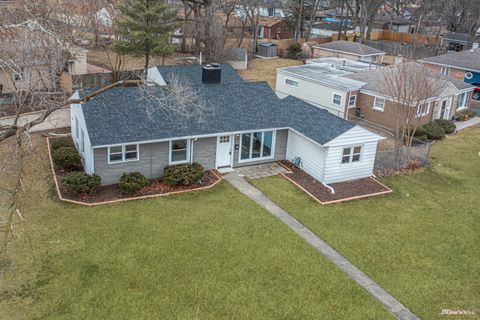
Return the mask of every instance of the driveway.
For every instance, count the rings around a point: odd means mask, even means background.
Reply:
[[[70,111],[68,107],[66,108],[60,109],[53,112],[46,118],[44,122],[34,126],[28,132],[36,132],[68,127],[70,126]],[[32,113],[25,114],[20,116],[19,120],[19,124],[23,124],[29,121],[35,120],[37,118],[41,115],[41,111]],[[4,118],[0,118],[0,126],[7,126],[12,124],[14,120],[14,117],[6,117]]]

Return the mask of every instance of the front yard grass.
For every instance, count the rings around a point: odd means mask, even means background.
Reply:
[[[443,319],[442,309],[465,310],[480,312],[480,204],[479,200],[480,180],[480,127],[465,130],[433,146],[430,167],[419,172],[386,178],[382,181],[394,190],[394,194],[354,202],[330,206],[322,206],[315,202],[285,179],[280,177],[252,180],[253,184],[264,192],[274,201],[295,216],[373,279],[422,319]]]
[[[283,224],[225,182],[210,190],[182,195],[89,208],[57,202],[54,195],[53,183],[47,160],[45,139],[37,136],[34,140],[34,150],[26,155],[25,186],[28,195],[23,200],[23,215],[28,222],[17,226],[20,238],[9,246],[8,257],[0,258],[0,307],[2,319],[384,319],[392,318],[383,307]],[[0,176],[0,185],[7,186],[10,182],[11,172]],[[7,199],[0,197],[0,205],[5,205]],[[1,153],[7,150],[0,145]]]

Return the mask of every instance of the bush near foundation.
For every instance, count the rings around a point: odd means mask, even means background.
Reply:
[[[445,136],[445,131],[441,126],[434,122],[433,122],[424,126],[428,139],[433,140],[440,140],[444,138]]]
[[[53,155],[53,160],[55,164],[65,169],[70,170],[77,170],[82,168],[81,158],[77,150],[73,147],[59,147],[58,149],[54,150]]]
[[[101,178],[96,174],[90,175],[86,173],[82,172],[73,172],[66,175],[62,180],[63,185],[70,191],[79,194],[94,194],[101,182]]]
[[[163,177],[163,182],[169,185],[182,185],[187,186],[195,183],[199,181],[203,177],[204,173],[204,168],[200,164],[196,163],[188,164],[176,165],[168,166],[164,168]]]
[[[119,186],[123,194],[134,194],[138,192],[143,188],[150,185],[150,180],[140,173],[138,172],[132,172],[130,173],[124,173],[121,177],[119,182]]]

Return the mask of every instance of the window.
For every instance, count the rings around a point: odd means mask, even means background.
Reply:
[[[377,96],[374,101],[374,106],[373,108],[378,110],[383,111],[385,106],[385,99],[381,98],[377,98]]]
[[[422,105],[418,106],[417,113],[417,117],[422,117],[428,114],[429,112],[429,108],[430,104],[428,103],[424,103],[426,104],[420,104]]]
[[[341,163],[343,164],[347,164],[351,163],[360,162],[361,156],[362,146],[355,146],[353,147],[347,147],[343,148],[342,160]]]
[[[299,84],[298,81],[296,81],[286,78],[285,80],[285,84],[290,86],[297,87],[298,87]]]
[[[332,104],[334,104],[340,106],[342,102],[342,96],[338,94],[334,93],[332,97]]]
[[[189,161],[189,150],[190,152],[189,144],[189,140],[183,139],[185,140],[179,140],[171,141],[170,144],[170,164],[188,163]]]
[[[467,94],[466,92],[461,94],[460,94],[458,102],[458,106],[457,110],[458,109],[466,108],[467,106]]]
[[[221,143],[226,143],[230,142],[230,136],[220,136],[219,141]]]
[[[108,148],[108,164],[117,163],[140,160],[139,159],[139,154],[138,150],[140,145],[134,144],[130,145],[127,145],[111,147]]]
[[[450,72],[450,68],[448,67],[442,66],[441,68],[441,72],[443,75],[447,75],[448,76]]]
[[[259,132],[245,133],[241,135],[241,142],[240,161],[246,161],[260,159],[267,159],[273,157],[274,140],[274,136],[273,131],[265,131],[263,132]]]
[[[351,106],[355,106],[356,104],[356,95],[351,95],[349,98],[349,104],[347,105]]]
[[[281,28],[277,28],[277,34],[281,33]]]

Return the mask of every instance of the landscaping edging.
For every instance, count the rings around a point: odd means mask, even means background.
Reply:
[[[50,142],[51,139],[57,139],[50,137],[46,137],[48,155],[49,157],[50,165],[55,184],[56,192],[59,199],[64,202],[76,204],[86,206],[94,206],[124,202],[145,199],[153,198],[172,195],[185,193],[199,191],[209,189],[213,187],[223,180],[220,175],[219,175],[213,170],[210,171],[217,180],[211,184],[206,186],[200,187],[194,187],[190,189],[186,189],[156,194],[145,195],[128,197],[106,201],[92,202],[88,202],[70,199],[67,198],[62,195],[62,191],[60,185],[59,177],[56,172],[54,162],[53,164],[52,152]]]
[[[384,191],[377,192],[355,196],[348,197],[334,200],[326,201],[321,200],[311,192],[299,183],[287,175],[294,174],[293,170],[281,162],[277,162],[282,166],[293,173],[280,173],[283,177],[292,183],[298,188],[304,192],[310,197],[320,204],[325,205],[335,204],[344,202],[357,200],[366,198],[376,196],[392,193],[393,191],[382,183],[376,179],[372,177],[366,178],[364,179],[369,179],[373,181],[384,189]],[[350,183],[356,183],[354,181]]]

